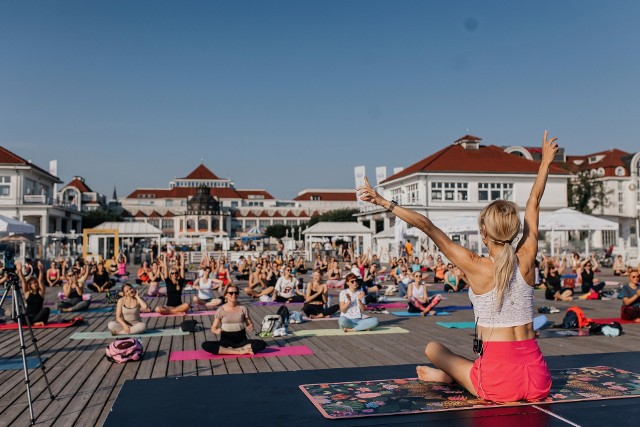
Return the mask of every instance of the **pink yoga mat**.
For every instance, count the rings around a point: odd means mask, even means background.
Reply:
[[[231,358],[248,358],[261,357],[284,356],[291,356],[312,355],[314,354],[312,350],[305,346],[292,346],[288,347],[268,347],[261,352],[251,355],[215,355],[202,350],[180,351],[175,351],[170,353],[170,361],[204,360]]]
[[[175,317],[188,315],[189,316],[197,316],[214,315],[216,311],[193,311],[195,312],[191,312],[175,314],[163,315],[155,312],[145,313],[140,313],[141,318],[142,317]]]
[[[637,323],[632,320],[624,320],[620,318],[597,318],[595,319],[589,319],[593,322],[601,324],[608,324],[612,322],[617,322],[623,324],[630,324]]]
[[[370,310],[374,308],[406,308],[408,304],[407,302],[392,302],[390,303],[373,303],[367,306],[367,310]]]

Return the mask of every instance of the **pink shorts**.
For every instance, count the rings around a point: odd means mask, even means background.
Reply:
[[[489,401],[502,402],[512,402],[524,400],[533,401],[542,400],[548,396],[551,386],[551,376],[549,370],[535,339],[507,342],[485,342],[483,355],[475,361],[470,374],[471,381],[479,397]]]

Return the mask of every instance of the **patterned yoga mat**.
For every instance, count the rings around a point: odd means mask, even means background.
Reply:
[[[553,385],[548,398],[541,402],[525,402],[499,403],[489,402],[475,397],[456,384],[426,383],[415,378],[301,385],[302,390],[325,418],[335,419],[457,410],[537,404],[574,402],[576,401],[640,397],[640,375],[619,369],[605,366],[590,367],[556,370],[551,370]]]

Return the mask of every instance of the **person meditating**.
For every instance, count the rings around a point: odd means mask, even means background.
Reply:
[[[38,278],[32,277],[25,279],[21,263],[16,263],[16,271],[20,279],[22,286],[23,293],[26,304],[25,314],[32,326],[42,326],[47,324],[50,313],[50,309],[44,306],[44,299],[45,293],[43,265],[38,261]]]
[[[313,278],[311,283],[307,286],[304,303],[302,310],[306,316],[312,319],[316,318],[329,317],[334,314],[339,310],[339,305],[335,304],[331,306],[326,306],[328,299],[328,289],[326,284],[321,283],[322,272],[318,269],[313,272]]]
[[[60,312],[75,312],[88,310],[92,301],[83,299],[83,288],[88,272],[88,270],[79,277],[77,271],[73,269],[66,273],[66,281],[63,286],[63,292],[65,300],[57,303],[57,307]]]
[[[430,299],[428,297],[428,293],[425,285],[421,283],[422,275],[420,271],[413,273],[413,282],[409,285],[407,290],[408,306],[407,308],[409,313],[421,313],[422,316],[435,315],[435,311],[431,310],[441,302],[442,296],[438,294]]]
[[[123,297],[118,300],[116,308],[116,321],[109,321],[108,328],[113,335],[121,335],[138,334],[143,333],[146,329],[146,323],[141,320],[140,312],[148,312],[149,308],[130,283],[125,283],[122,287]]]
[[[189,303],[182,303],[182,292],[185,286],[184,271],[184,253],[181,251],[178,261],[179,261],[178,266],[174,266],[169,270],[169,274],[167,274],[167,269],[168,271],[166,260],[163,260],[161,266],[161,278],[166,284],[166,292],[167,298],[164,306],[156,307],[155,311],[160,314],[165,315],[181,313],[188,311],[190,307]]]
[[[213,291],[221,289],[222,285],[222,281],[211,277],[211,267],[205,265],[202,276],[196,279],[193,286],[197,291],[197,295],[192,297],[192,301],[194,305],[203,305],[207,308],[215,308],[224,302],[219,298],[214,298]]]
[[[624,320],[632,320],[635,322],[640,323],[640,296],[639,275],[638,271],[632,271],[629,275],[629,280],[627,284],[624,284],[621,291],[623,304],[621,310],[621,318]]]
[[[224,295],[226,302],[217,311],[211,328],[211,332],[220,336],[219,341],[206,341],[201,344],[202,349],[212,354],[229,355],[255,354],[263,350],[268,346],[263,340],[248,339],[247,335],[247,331],[251,332],[255,329],[253,323],[246,307],[239,305],[237,301],[239,293],[238,288],[232,284],[227,287]]]
[[[347,289],[341,291],[339,297],[339,302],[340,316],[338,322],[341,329],[345,332],[361,331],[374,329],[378,324],[378,319],[374,317],[363,318],[363,313],[366,309],[365,300],[365,293],[359,289],[359,285],[355,274],[349,273],[346,278]]]
[[[542,160],[525,209],[523,234],[515,250],[512,245],[519,233],[521,224],[517,204],[502,200],[493,201],[480,212],[478,223],[483,243],[488,247],[489,257],[482,257],[455,243],[426,217],[382,198],[367,182],[357,190],[360,199],[382,207],[427,234],[444,255],[465,273],[470,285],[469,296],[473,305],[478,334],[473,346],[479,356],[475,362],[455,354],[439,342],[429,342],[424,352],[435,368],[420,365],[417,369],[418,378],[425,381],[450,383],[456,381],[474,395],[490,401],[507,402],[523,400],[536,401],[546,398],[551,388],[551,376],[545,360],[536,342],[532,322],[533,316],[534,262],[537,252],[539,207],[553,158],[558,149],[555,138],[549,139],[545,130],[542,145]]]

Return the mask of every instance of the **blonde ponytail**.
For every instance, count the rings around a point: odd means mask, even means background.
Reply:
[[[498,200],[486,206],[481,212],[478,220],[480,228],[484,230],[485,237],[493,242],[497,245],[501,245],[502,248],[494,260],[494,269],[495,285],[497,292],[497,310],[502,306],[504,294],[508,292],[509,287],[516,263],[515,249],[512,245],[515,238],[519,233],[521,224],[517,205],[512,202],[502,200]]]

